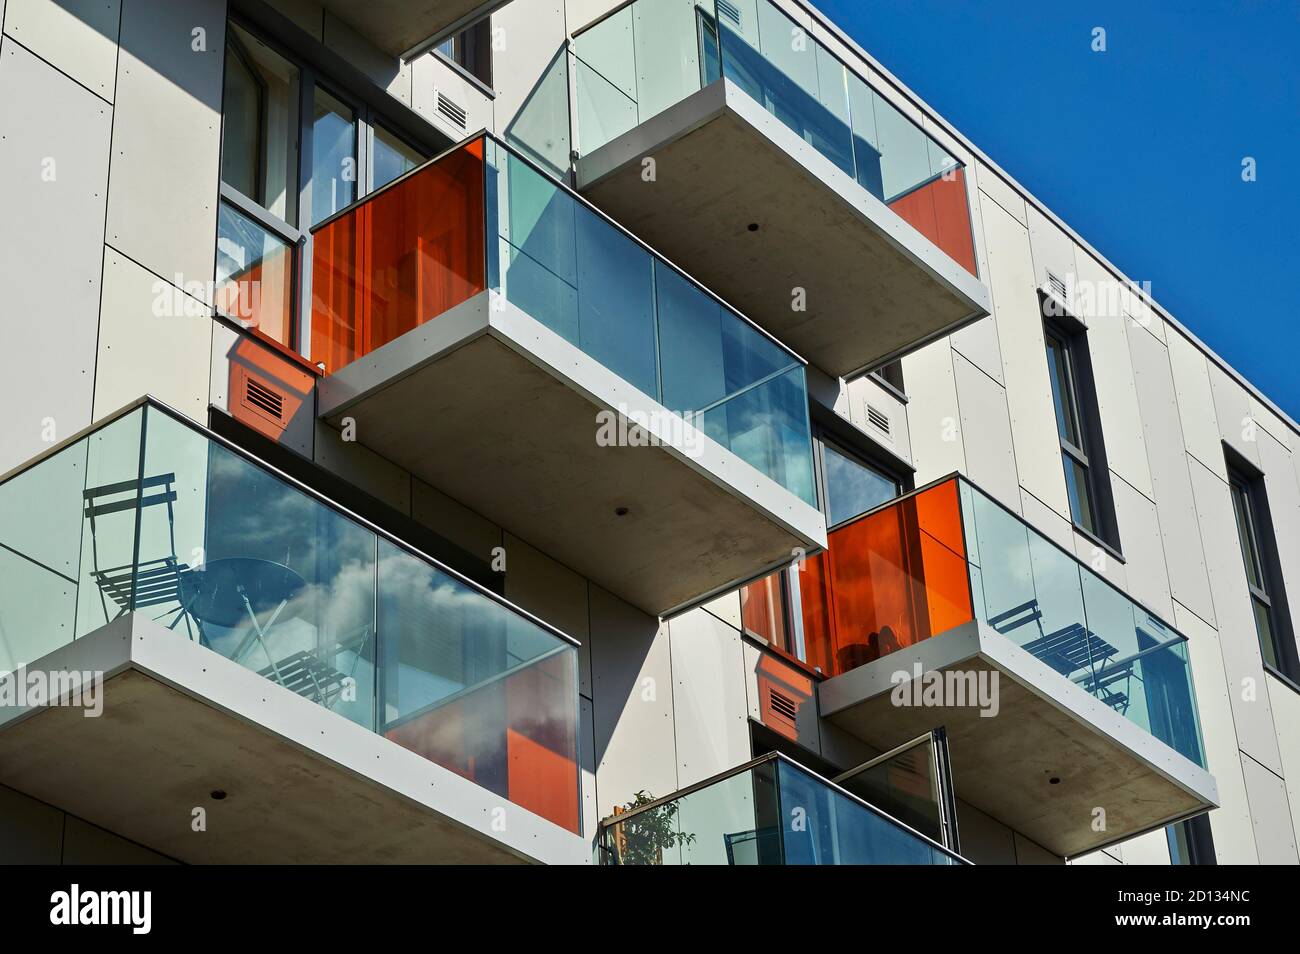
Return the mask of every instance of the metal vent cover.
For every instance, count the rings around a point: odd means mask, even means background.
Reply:
[[[1047,271],[1047,278],[1049,289],[1063,301],[1067,300],[1067,291],[1065,282],[1060,277],[1049,271]]]
[[[437,112],[464,130],[467,122],[467,113],[466,109],[447,97],[442,91],[437,90]]]
[[[798,705],[796,701],[775,688],[769,688],[769,700],[773,712],[793,722],[796,720]]]
[[[284,396],[251,377],[247,377],[244,401],[250,407],[261,411],[278,421],[283,420]]]
[[[888,414],[876,407],[868,403],[866,406],[866,410],[868,422],[877,429],[888,436],[891,431],[891,422]]]
[[[741,13],[738,7],[727,0],[716,0],[717,11],[720,16],[730,20],[739,27],[741,24]]]

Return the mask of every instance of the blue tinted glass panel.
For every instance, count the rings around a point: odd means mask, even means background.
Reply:
[[[647,395],[659,397],[654,319],[654,294],[651,256],[642,247],[585,207],[576,208],[578,263],[579,336],[581,349]]]

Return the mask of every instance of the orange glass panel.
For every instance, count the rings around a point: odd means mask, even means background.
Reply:
[[[941,176],[891,202],[891,209],[929,239],[955,261],[973,275],[977,274],[966,187],[963,168],[956,168],[948,178]]]
[[[385,737],[570,831],[581,832],[578,780],[577,730],[573,714],[575,693],[571,653],[558,653],[501,679],[487,684],[385,731]]]
[[[845,525],[829,534],[827,554],[809,561],[801,582],[805,635],[811,663],[815,647],[831,646],[832,652],[824,671],[840,674],[972,620],[973,613],[962,534],[961,513],[956,480],[951,480]],[[824,583],[829,568],[829,595]]]
[[[749,584],[740,590],[742,624],[745,630],[782,649],[786,649],[786,634],[785,616],[781,593],[780,572]]]
[[[832,622],[833,595],[829,588],[829,557],[825,551],[802,561],[798,576],[805,648],[806,664],[827,674],[835,673]]]
[[[572,653],[557,653],[510,676],[506,679],[508,704],[507,721],[508,779],[507,797],[513,802],[575,833],[581,833],[578,775],[577,725],[573,721],[573,701],[577,696]]]
[[[327,372],[333,372],[473,296],[485,288],[484,140],[478,139],[436,161],[393,186],[374,195],[313,232],[312,329],[312,360],[323,362]]]

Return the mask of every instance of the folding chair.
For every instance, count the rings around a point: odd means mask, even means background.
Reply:
[[[189,638],[195,639],[182,597],[182,579],[188,568],[182,566],[176,554],[174,472],[139,479],[128,480],[86,489],[83,493],[84,515],[89,524],[91,543],[91,568],[89,573],[96,583],[106,621],[111,621],[130,611],[149,607],[175,605],[154,618],[161,619],[174,611],[176,615],[167,626],[173,630],[184,617]],[[116,513],[133,513],[142,521],[146,508],[166,506],[168,533],[168,551],[161,556],[113,567],[101,567],[98,536],[105,518]],[[110,617],[110,601],[117,609]]]

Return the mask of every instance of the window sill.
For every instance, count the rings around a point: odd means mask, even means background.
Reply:
[[[1285,674],[1267,663],[1263,663],[1263,667],[1267,674],[1271,675],[1280,682],[1287,686],[1292,691],[1300,695],[1300,683]]]
[[[250,338],[288,360],[294,362],[304,370],[317,377],[324,377],[326,372],[300,354],[265,334],[237,319],[232,318],[222,312],[214,310],[214,315],[217,320],[241,334]]]
[[[494,88],[456,62],[435,49],[430,52],[441,63],[449,68],[461,78],[465,80],[490,99],[496,99],[496,93]]]
[[[1126,560],[1121,551],[1105,541],[1092,532],[1077,524],[1072,522],[1072,527],[1074,531],[1101,549],[1122,565],[1126,564]]]
[[[747,630],[741,630],[742,639],[752,643],[815,680],[819,681],[827,679],[828,675],[819,668],[812,666],[789,653],[776,647],[765,638]]]

